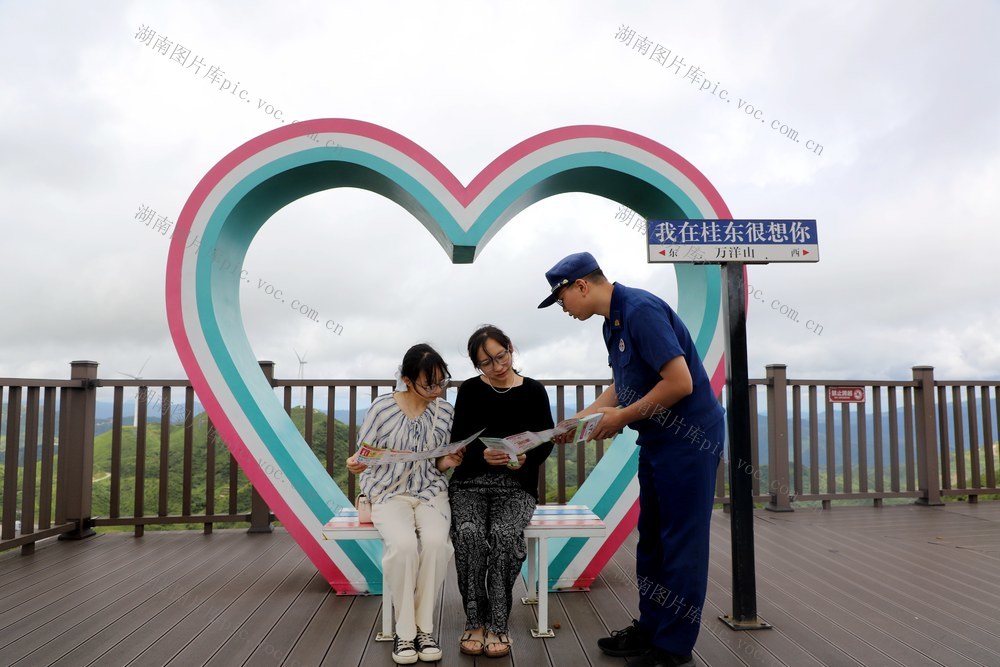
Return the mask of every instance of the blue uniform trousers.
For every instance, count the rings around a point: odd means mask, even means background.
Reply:
[[[710,521],[715,490],[715,478],[724,437],[725,419],[705,431],[701,446],[689,439],[668,434],[640,438],[638,469],[640,512],[638,521],[637,574],[639,589],[640,626],[652,637],[654,646],[671,653],[686,654],[691,652],[698,636],[708,577]]]

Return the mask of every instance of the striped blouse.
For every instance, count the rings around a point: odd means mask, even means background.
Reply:
[[[395,401],[393,394],[386,394],[378,397],[373,401],[364,419],[358,435],[358,443],[365,443],[378,447],[414,451],[429,449],[449,443],[454,414],[454,407],[445,400],[437,399],[437,414],[433,429],[433,440],[429,436],[436,408],[433,402],[415,419],[410,419]],[[437,470],[435,457],[412,462],[395,463],[367,467],[360,475],[361,491],[374,502],[383,502],[396,495],[409,495],[427,503],[447,488],[447,479],[444,473]],[[399,480],[408,476],[405,484]]]

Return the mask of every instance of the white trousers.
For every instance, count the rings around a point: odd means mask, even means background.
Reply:
[[[372,521],[380,533],[384,543],[383,567],[395,610],[395,632],[402,639],[414,639],[418,630],[433,634],[434,622],[434,606],[442,587],[453,551],[450,535],[451,513],[447,491],[443,491],[426,504],[408,495],[397,495],[382,503],[372,505]]]

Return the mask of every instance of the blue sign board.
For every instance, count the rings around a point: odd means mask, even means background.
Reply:
[[[651,220],[647,222],[648,262],[698,263],[726,263],[815,262],[819,261],[817,228],[816,220],[695,220]]]

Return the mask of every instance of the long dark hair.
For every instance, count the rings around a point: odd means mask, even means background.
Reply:
[[[405,353],[400,368],[401,376],[410,379],[415,385],[421,373],[425,373],[428,383],[434,383],[436,371],[440,371],[444,379],[450,378],[450,374],[446,363],[438,352],[425,342],[413,346]]]

